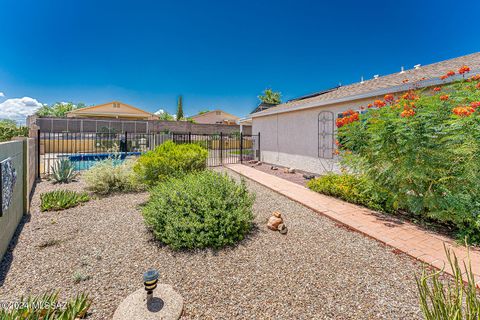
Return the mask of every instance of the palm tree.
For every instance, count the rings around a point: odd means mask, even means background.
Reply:
[[[279,92],[274,92],[269,88],[268,88],[264,90],[263,95],[258,96],[262,103],[273,104],[280,104],[281,102],[281,93]]]

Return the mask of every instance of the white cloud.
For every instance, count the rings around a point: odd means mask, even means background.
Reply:
[[[0,104],[0,119],[9,119],[14,120],[20,122],[25,122],[26,117],[32,114],[43,105],[35,99],[27,97],[20,98],[8,99],[1,103]]]
[[[157,110],[154,114],[159,115],[163,114],[165,111],[162,109]]]
[[[2,92],[0,92],[0,97],[5,97],[5,94]]]

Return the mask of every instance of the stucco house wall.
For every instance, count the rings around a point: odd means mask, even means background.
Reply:
[[[381,97],[373,97],[366,99],[352,101],[296,111],[275,114],[252,118],[252,134],[261,134],[261,161],[282,166],[290,167],[309,172],[321,174],[329,171],[338,172],[339,170],[338,156],[336,156],[332,159],[319,158],[319,132],[318,117],[320,112],[325,111],[332,111],[336,120],[337,114],[351,109],[356,110]]]

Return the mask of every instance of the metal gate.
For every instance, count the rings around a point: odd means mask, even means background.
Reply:
[[[327,111],[321,111],[318,116],[318,158],[332,159],[334,150],[334,116],[333,112]]]
[[[224,134],[167,133],[163,132],[153,133],[134,133],[126,132],[122,133],[110,132],[39,132],[38,131],[38,156],[39,174],[45,176],[50,175],[55,164],[64,159],[71,161],[75,169],[79,171],[88,169],[99,161],[110,158],[114,158],[120,162],[127,158],[138,156],[170,140],[176,143],[192,143],[200,145],[208,150],[207,166],[220,166],[224,164],[240,163],[246,161],[260,158],[260,135]]]
[[[207,166],[219,166],[226,164],[242,163],[243,161],[256,160],[260,159],[260,135],[245,135],[240,133],[230,134],[203,134],[181,133],[172,133],[172,140],[177,143],[192,143],[200,145],[208,150]]]

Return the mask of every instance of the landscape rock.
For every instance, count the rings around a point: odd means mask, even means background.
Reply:
[[[277,227],[279,232],[282,234],[287,234],[288,230],[284,223],[282,223]]]
[[[292,174],[296,172],[294,168],[288,168],[288,173],[291,173]]]
[[[274,217],[276,216],[271,216],[268,221],[267,226],[270,230],[275,231],[277,231],[280,224],[282,224],[283,220],[282,218]]]
[[[311,174],[303,174],[303,178],[307,179],[305,180],[310,180],[315,178],[315,175]]]
[[[278,170],[278,167],[274,166],[270,166],[272,167],[269,169],[274,170]]]

